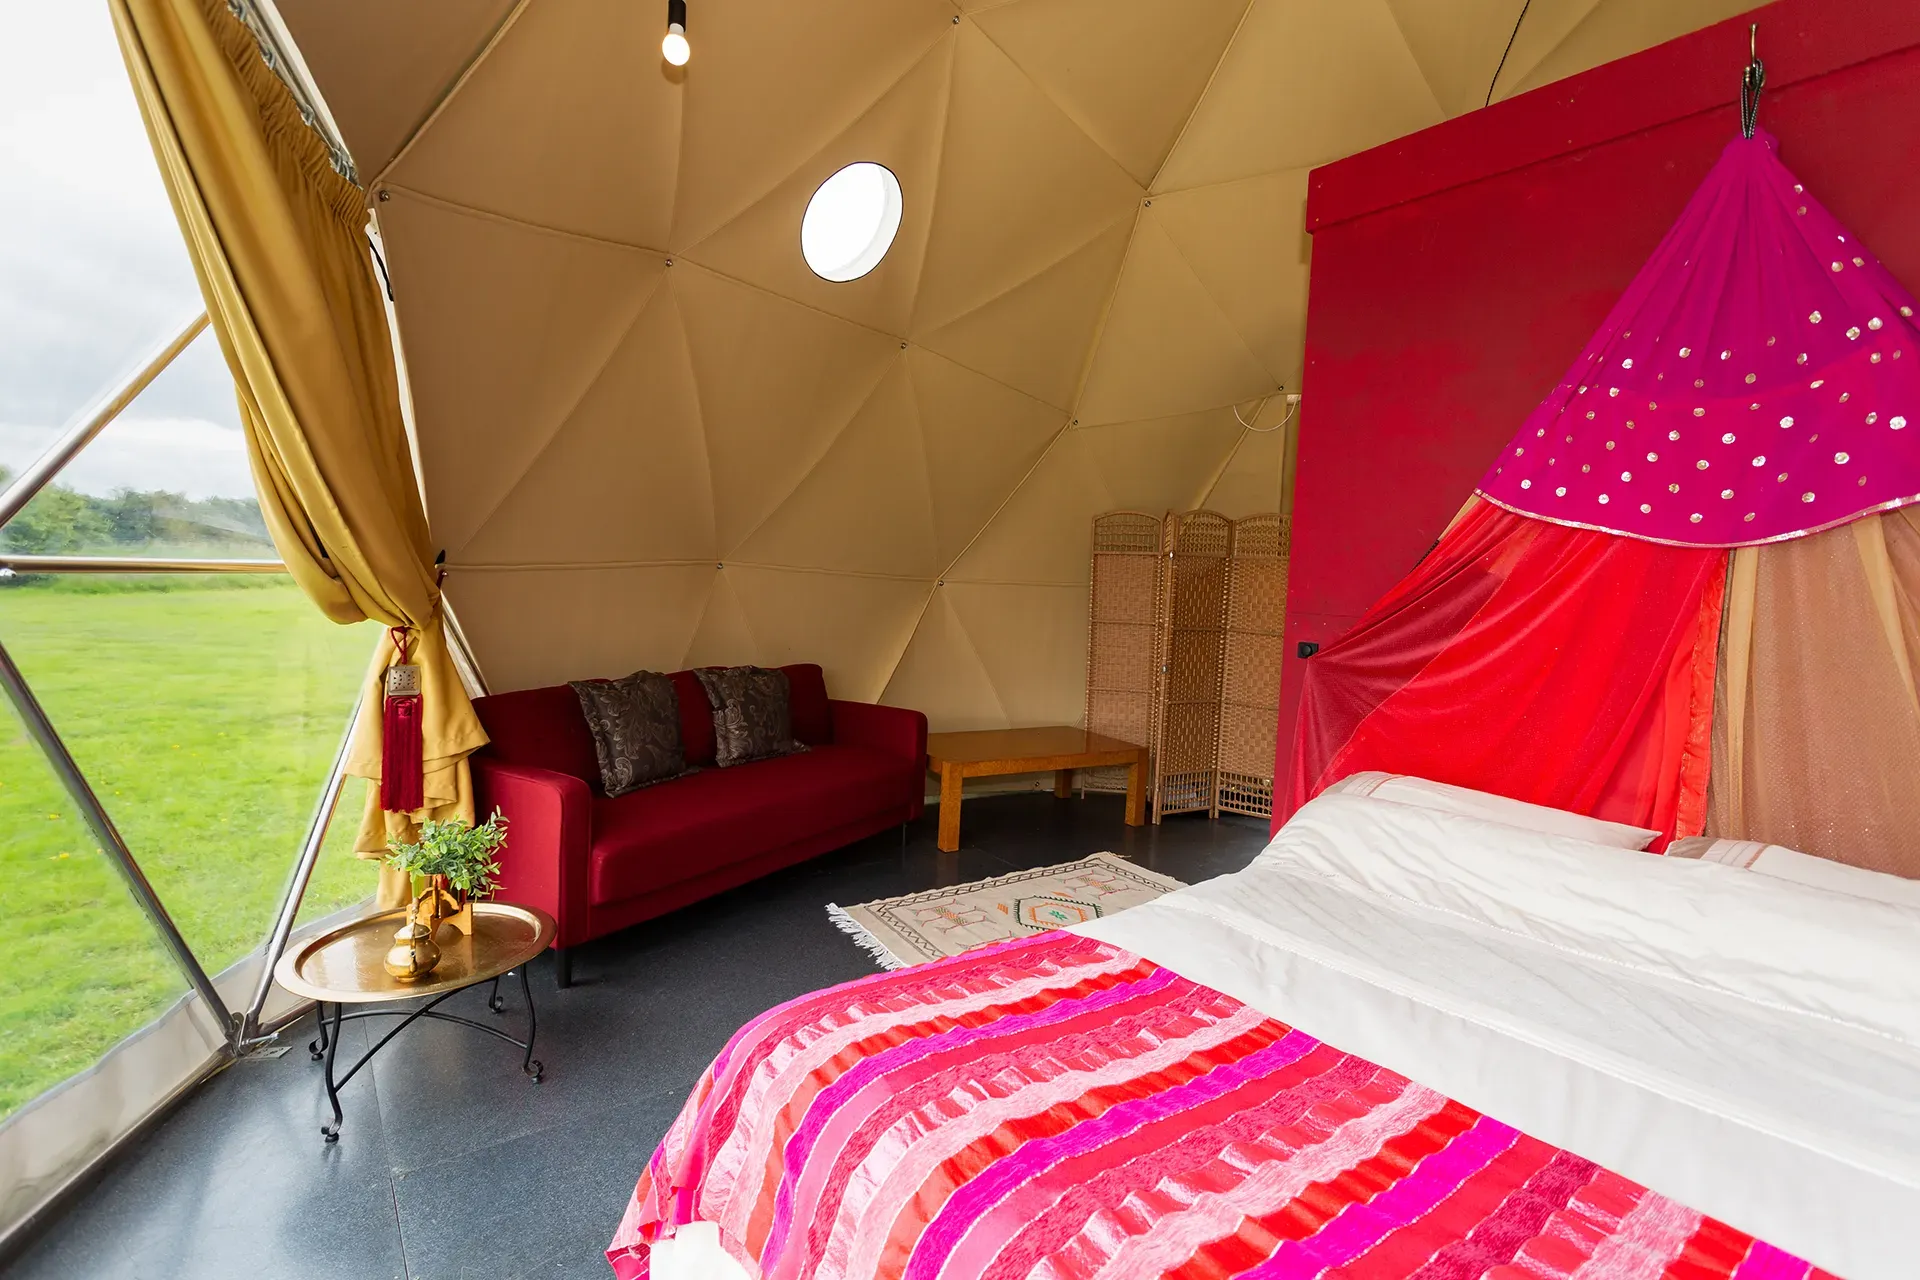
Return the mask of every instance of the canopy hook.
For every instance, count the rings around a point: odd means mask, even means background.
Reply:
[[[1750,24],[1750,60],[1742,75],[1740,102],[1742,136],[1751,140],[1755,132],[1760,95],[1765,83],[1765,72],[1764,65],[1757,55],[1757,23]]]

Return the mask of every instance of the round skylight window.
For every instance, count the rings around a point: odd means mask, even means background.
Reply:
[[[902,214],[902,191],[896,176],[881,164],[858,162],[842,168],[823,183],[810,200],[802,222],[801,245],[804,258],[814,273],[829,281],[844,282],[863,277],[880,264],[897,234]]]

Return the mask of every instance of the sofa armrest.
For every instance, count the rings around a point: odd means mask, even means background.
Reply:
[[[507,840],[500,851],[496,895],[500,900],[540,907],[559,922],[555,946],[566,947],[588,939],[589,853],[591,842],[591,792],[586,781],[569,774],[479,757],[471,761],[477,813],[486,815],[497,807],[508,822]]]
[[[909,818],[917,818],[923,813],[927,764],[927,718],[922,712],[901,708],[832,699],[830,703],[834,742],[839,745],[863,746],[897,756],[911,765],[909,795],[905,797]]]

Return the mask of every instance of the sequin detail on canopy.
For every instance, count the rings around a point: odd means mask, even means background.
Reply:
[[[1560,523],[1689,547],[1753,545],[1816,532],[1866,513],[1920,501],[1920,337],[1913,296],[1809,194],[1777,158],[1777,140],[1761,131],[1733,140],[1565,378],[1527,420],[1479,485],[1480,494],[1511,510]]]

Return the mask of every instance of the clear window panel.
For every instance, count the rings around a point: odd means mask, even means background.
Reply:
[[[148,575],[25,575],[0,584],[0,632],[204,968],[214,974],[259,945],[268,933],[372,652],[379,629],[371,623],[346,628],[328,621],[284,575]],[[330,867],[327,892],[343,892]],[[360,873],[370,893],[372,870],[348,867]]]
[[[108,5],[0,0],[0,106],[0,166],[7,173],[7,198],[0,202],[0,465],[18,467],[45,448],[59,429],[201,309],[200,294],[115,41]]]
[[[361,821],[369,783],[362,778],[346,778],[323,849],[304,895],[296,920],[300,925],[319,920],[339,911],[369,902],[376,890],[378,875],[378,861],[357,859],[352,846]]]
[[[187,990],[187,982],[131,896],[116,866],[102,853],[35,742],[29,738],[10,700],[0,695],[0,919],[6,922],[0,933],[0,1120],[55,1084],[94,1064],[113,1045],[149,1023]]]
[[[0,532],[0,552],[28,555],[211,559],[277,559],[255,496],[232,380],[213,333],[208,329],[185,350]]]

